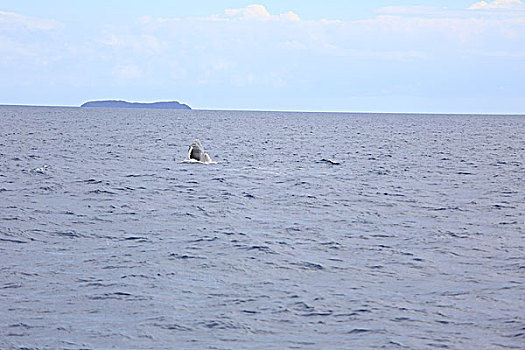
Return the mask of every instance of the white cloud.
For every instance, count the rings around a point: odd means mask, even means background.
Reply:
[[[523,43],[525,39],[525,13],[521,11],[473,11],[464,9],[459,11],[436,7],[390,7],[379,9],[374,17],[360,20],[301,20],[294,12],[272,13],[261,5],[251,5],[243,8],[225,10],[222,14],[201,18],[163,18],[145,16],[132,23],[92,28],[90,32],[79,33],[73,30],[51,31],[55,27],[52,22],[30,22],[27,17],[0,12],[0,66],[7,68],[21,66],[20,61],[25,62],[24,67],[35,67],[41,76],[61,76],[63,81],[69,81],[63,67],[69,67],[70,77],[91,76],[91,83],[103,87],[143,86],[153,91],[159,87],[176,87],[184,91],[205,87],[208,91],[250,91],[250,95],[269,90],[291,91],[304,85],[304,91],[317,89],[326,79],[334,79],[339,85],[351,90],[351,84],[346,85],[343,81],[359,81],[361,72],[369,72],[373,77],[376,69],[404,67],[406,75],[428,72],[431,65],[442,66],[471,63],[474,67],[477,60],[484,62],[489,59],[510,59],[511,63],[523,57]],[[51,57],[60,51],[65,58],[54,65]],[[21,30],[4,31],[8,19]],[[24,69],[18,74],[31,80],[35,74],[31,75]],[[392,78],[390,83],[381,84],[392,90],[397,78]],[[36,63],[42,56],[49,62],[45,67]],[[365,79],[361,82],[371,91],[372,84]],[[65,42],[74,49],[63,50]],[[514,63],[519,70],[524,66]],[[397,76],[391,71],[386,76]]]
[[[61,23],[55,20],[33,17],[26,16],[15,13],[9,12],[4,12],[0,11],[0,25],[5,29],[10,29],[15,30],[20,27],[23,27],[30,30],[40,30],[45,31],[58,29],[62,27]]]
[[[26,16],[17,13],[0,11],[0,64],[4,67],[26,66],[28,70],[40,68],[47,66],[51,63],[61,60],[65,49],[62,33],[63,26],[60,22],[50,19]]]
[[[271,15],[263,5],[254,4],[248,6],[244,8],[232,9],[226,9],[223,15],[214,15],[212,19],[229,19],[252,20],[274,20],[295,21],[299,21],[300,19],[297,14],[291,11],[282,14],[276,15]]]
[[[496,0],[491,2],[482,1],[472,4],[468,9],[472,10],[483,9],[525,9],[525,4],[520,0]]]
[[[239,18],[247,20],[255,19],[260,20],[270,19],[271,17],[270,13],[266,9],[263,5],[250,5],[245,8],[235,9],[226,9],[224,14],[228,17]]]
[[[283,14],[281,14],[280,13],[279,18],[285,20],[292,21],[296,21],[296,22],[300,21],[300,19],[298,15],[291,11],[288,12]]]
[[[242,68],[256,62],[265,67],[278,62],[284,66],[290,65],[308,55],[319,57],[345,57],[349,59],[363,59],[405,61],[417,61],[460,55],[465,52],[514,52],[516,44],[525,39],[525,17],[506,11],[496,17],[489,14],[483,15],[464,10],[457,11],[438,7],[388,7],[377,10],[378,16],[369,19],[348,21],[301,20],[292,12],[274,15],[261,5],[251,5],[244,8],[225,10],[223,14],[202,18],[163,18],[143,17],[137,25],[127,27],[113,28],[105,33],[104,44],[112,47],[112,60],[124,56],[131,57],[140,68],[148,62],[153,68],[145,68],[144,72],[156,71],[156,67],[169,65],[171,70],[182,66],[188,74],[196,73],[206,75],[206,81],[211,82],[215,76],[222,78],[229,72],[242,71],[243,79],[237,79],[245,84],[253,84],[261,82],[257,71],[253,80],[246,79],[250,70]],[[289,26],[289,20],[296,21],[297,25]],[[280,57],[271,63],[268,57]],[[217,60],[225,64],[217,64]]]

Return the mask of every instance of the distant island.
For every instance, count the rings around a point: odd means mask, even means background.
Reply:
[[[171,109],[188,110],[192,108],[185,104],[180,103],[176,101],[157,102],[149,103],[131,102],[116,100],[103,100],[101,101],[89,101],[81,105],[81,107],[87,107],[110,108],[133,108],[156,109]]]

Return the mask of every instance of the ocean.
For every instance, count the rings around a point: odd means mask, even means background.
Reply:
[[[0,106],[0,349],[499,349],[523,349],[525,344],[525,116],[383,114],[149,110]],[[198,137],[215,164],[182,163],[192,141]]]

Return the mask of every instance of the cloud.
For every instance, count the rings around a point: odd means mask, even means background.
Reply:
[[[56,20],[26,16],[17,13],[0,11],[0,68],[21,66],[28,67],[27,70],[47,66],[51,63],[60,60],[64,52],[65,48],[64,42],[61,42],[64,25]]]
[[[320,20],[301,19],[293,12],[273,13],[260,4],[225,11],[206,17],[164,18],[145,16],[128,23],[78,30],[71,24],[64,30],[52,31],[58,23],[30,21],[24,16],[0,13],[0,67],[5,72],[17,71],[9,79],[13,81],[46,81],[50,79],[63,82],[64,87],[84,84],[109,91],[133,87],[138,93],[163,94],[195,94],[197,99],[226,100],[232,96],[239,99],[274,93],[284,99],[305,96],[314,91],[329,91],[333,94],[374,94],[380,89],[392,91],[404,90],[419,93],[420,74],[440,80],[449,71],[450,81],[461,82],[462,72],[469,71],[476,77],[478,72],[493,66],[495,77],[506,69],[525,73],[522,57],[525,34],[525,11],[490,11],[454,10],[437,7],[390,7],[379,9],[373,17],[356,20]],[[20,30],[3,30],[9,25]],[[52,60],[58,52],[64,58]],[[48,64],[39,63],[44,57]],[[502,77],[497,81],[506,84]]]
[[[63,25],[61,23],[55,20],[33,17],[26,16],[15,13],[9,12],[4,12],[0,11],[0,24],[1,28],[6,29],[16,30],[22,27],[29,30],[49,31],[50,30],[60,29]]]
[[[118,78],[124,80],[138,79],[143,78],[144,74],[139,66],[132,64],[126,64],[122,65],[119,65],[113,69],[113,75]]]
[[[525,39],[525,17],[506,11],[497,16],[464,10],[453,10],[439,7],[407,6],[387,7],[377,10],[378,15],[368,19],[345,21],[301,20],[292,12],[273,15],[263,5],[251,5],[243,8],[227,9],[222,14],[201,18],[166,18],[144,17],[136,24],[127,28],[115,27],[105,33],[106,39],[103,44],[112,48],[113,56],[116,60],[124,54],[137,60],[136,65],[141,66],[150,61],[153,67],[169,65],[172,70],[183,66],[186,72],[197,72],[206,76],[207,81],[212,81],[213,76],[223,77],[226,72],[233,72],[256,61],[264,68],[271,64],[288,66],[308,55],[319,57],[344,57],[349,60],[362,59],[405,61],[423,61],[440,57],[450,57],[467,52],[504,52],[513,53],[517,44]],[[220,69],[216,69],[215,60],[228,63]],[[258,83],[260,79],[247,80],[243,78],[243,82]],[[275,57],[275,62],[269,62],[268,57]],[[290,21],[294,21],[295,25],[289,26]]]
[[[496,0],[491,2],[482,1],[472,4],[468,9],[472,10],[485,9],[525,9],[525,4],[520,0]]]
[[[226,9],[224,14],[228,17],[235,18],[239,18],[247,20],[255,19],[258,20],[264,20],[272,18],[270,14],[263,5],[250,5],[245,8],[235,9]]]
[[[276,15],[271,15],[263,5],[254,4],[243,8],[231,9],[227,9],[224,11],[224,15],[214,15],[212,19],[229,19],[252,20],[274,20],[295,21],[299,21],[300,19],[297,14],[291,11],[282,14]]]

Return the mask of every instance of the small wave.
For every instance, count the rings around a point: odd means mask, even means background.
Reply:
[[[130,178],[147,177],[153,177],[157,175],[155,174],[129,174],[124,177],[126,177]]]
[[[86,192],[89,194],[109,194],[114,195],[117,193],[110,191],[106,190],[96,189],[97,190],[93,190]]]
[[[101,180],[97,180],[92,178],[86,180],[82,180],[82,182],[90,184],[101,184],[102,182]]]
[[[0,289],[8,289],[21,288],[23,284],[10,282],[0,286]]]
[[[199,256],[186,254],[172,253],[170,255],[171,258],[186,260],[187,259],[208,259],[205,257]]]
[[[299,263],[292,263],[292,265],[298,266],[303,269],[310,270],[324,270],[325,268],[320,264],[308,262],[303,262]]]
[[[31,170],[31,173],[36,174],[47,174],[48,168],[49,168],[48,165],[43,165],[42,167],[38,167]]]
[[[56,231],[58,232],[53,232],[54,235],[63,237],[72,238],[80,238],[84,237],[84,236],[73,231],[64,231],[66,232]]]
[[[12,328],[18,328],[29,329],[36,328],[35,326],[31,326],[27,324],[20,322],[21,323],[11,324],[7,327]]]
[[[210,242],[220,239],[219,238],[215,236],[214,237],[210,237],[200,238],[195,240],[191,240],[187,242],[191,243]]]
[[[251,251],[258,251],[263,253],[272,254],[277,254],[277,253],[267,246],[255,245],[251,245],[253,246],[243,246],[239,248],[244,250]]]
[[[29,243],[26,241],[18,240],[14,239],[0,238],[0,241],[2,241],[14,243],[21,243],[19,244]]]
[[[137,296],[127,292],[116,291],[116,292],[100,294],[88,297],[88,299],[95,300],[112,300],[110,299],[119,300],[123,300],[134,301],[147,300],[151,299],[151,297],[139,296]]]
[[[326,163],[332,165],[341,165],[341,162],[333,160],[328,158],[329,159],[325,158],[324,158],[322,159],[317,163]]]
[[[331,311],[321,312],[321,311],[319,312],[313,312],[302,314],[301,316],[307,317],[324,316],[329,316],[333,314],[333,312]]]
[[[147,242],[149,239],[147,237],[139,236],[131,236],[123,238],[123,240],[132,241]]]
[[[356,328],[354,329],[350,330],[352,331],[347,332],[347,334],[362,334],[372,332],[372,331],[368,329]]]
[[[154,323],[153,326],[158,327],[165,330],[185,331],[191,331],[192,329],[188,327],[184,326],[174,323],[162,324],[158,323]]]
[[[216,319],[212,320],[211,320],[200,322],[200,326],[201,325],[208,329],[226,330],[239,329],[249,331],[251,331],[250,327],[246,326],[246,325],[228,320]]]
[[[204,165],[213,164],[218,164],[218,162],[212,161],[204,162],[193,159],[186,159],[180,162],[182,163],[199,164],[206,164]]]

